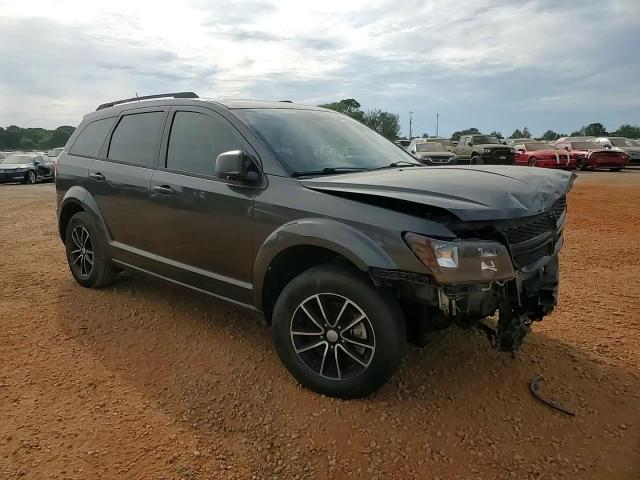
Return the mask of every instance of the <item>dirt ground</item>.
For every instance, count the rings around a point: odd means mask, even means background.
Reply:
[[[270,331],[249,315],[190,291],[141,277],[128,277],[102,291],[78,287],[69,274],[55,224],[53,185],[0,185],[0,478],[139,479],[367,478],[472,479],[640,479],[640,172],[581,174],[569,199],[569,221],[561,260],[562,286],[557,312],[535,327],[517,358],[491,350],[481,332],[454,330],[439,335],[424,349],[410,346],[401,369],[382,390],[364,401],[337,401],[299,388],[281,365],[270,342]],[[527,385],[536,373],[545,376],[544,391],[577,412],[574,418],[555,411],[532,398]]]

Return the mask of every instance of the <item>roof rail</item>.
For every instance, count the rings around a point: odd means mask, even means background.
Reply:
[[[96,111],[107,108],[117,105],[136,101],[160,98],[199,98],[198,95],[193,92],[177,92],[173,93],[169,93],[152,95],[138,97],[138,96],[131,98],[120,100],[110,102],[102,104],[97,107]]]
[[[286,103],[294,103],[290,100],[280,100],[277,102]]]

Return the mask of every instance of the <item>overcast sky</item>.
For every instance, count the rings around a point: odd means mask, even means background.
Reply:
[[[640,0],[426,1],[325,0],[313,2],[294,0],[201,0],[162,2],[127,0],[92,1],[88,0],[0,0],[0,127],[9,125],[55,127],[62,124],[78,125],[82,115],[106,100],[163,92],[193,90],[201,96],[292,100],[310,105],[354,97],[366,108],[377,107],[400,114],[405,135],[408,131],[408,111],[414,111],[414,133],[435,133],[435,114],[440,112],[440,134],[474,126],[486,132],[496,129],[507,135],[515,128],[527,126],[537,136],[549,128],[566,133],[597,120],[613,130],[623,123],[640,124]]]

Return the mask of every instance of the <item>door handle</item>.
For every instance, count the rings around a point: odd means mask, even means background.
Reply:
[[[153,190],[163,195],[170,195],[174,193],[174,189],[167,185],[156,185],[152,187]]]
[[[103,181],[105,180],[105,176],[99,172],[95,172],[95,173],[90,174],[90,177],[95,180],[98,181]]]

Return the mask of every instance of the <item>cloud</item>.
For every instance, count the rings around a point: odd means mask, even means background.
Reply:
[[[365,108],[379,107],[405,115],[411,109],[417,130],[432,133],[435,113],[440,113],[444,132],[475,126],[483,130],[498,129],[508,133],[515,127],[573,130],[590,121],[638,123],[640,59],[634,48],[640,41],[636,23],[640,15],[640,3],[635,0],[582,1],[578,4],[569,0],[531,0],[515,3],[506,0],[406,1],[401,8],[392,0],[327,0],[310,5],[296,0],[186,1],[161,10],[151,1],[112,0],[108,3],[89,3],[78,0],[24,0],[10,5],[0,2],[0,125],[11,123],[50,126],[78,122],[82,115],[103,101],[165,91],[194,90],[203,96],[284,99],[316,103],[356,97]]]

